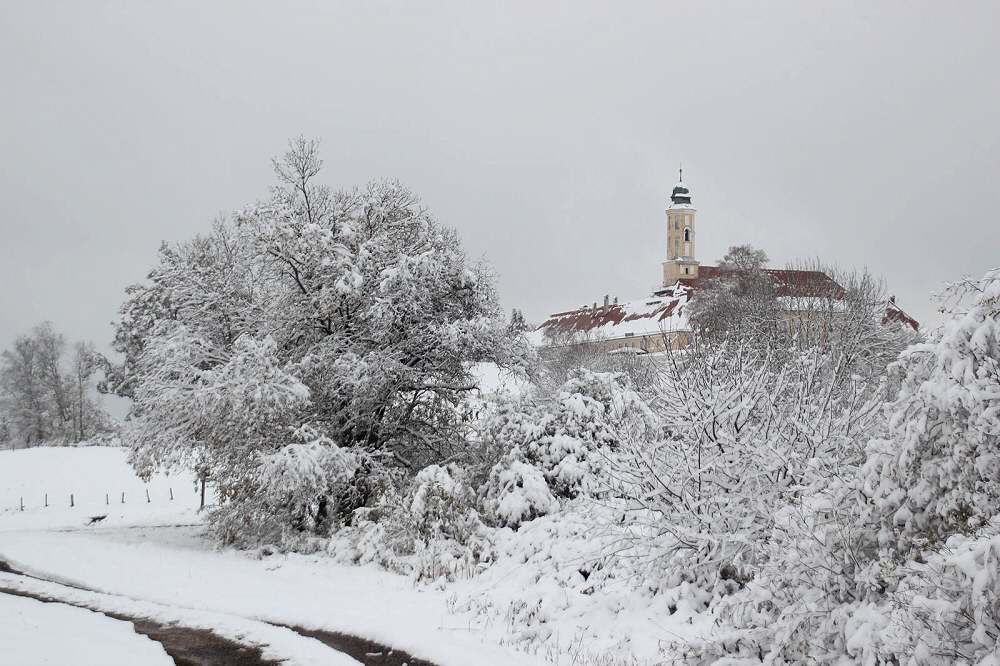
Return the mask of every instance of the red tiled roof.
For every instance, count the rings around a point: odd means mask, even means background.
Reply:
[[[681,314],[682,308],[687,299],[688,290],[684,289],[675,296],[672,292],[654,296],[642,300],[619,304],[609,304],[606,310],[602,305],[592,306],[585,306],[575,310],[552,314],[538,329],[554,333],[594,331],[603,327],[608,326],[608,333],[615,337],[621,337],[628,333],[655,332],[672,317]]]
[[[764,272],[771,278],[775,297],[790,297],[829,298],[840,300],[846,297],[846,293],[842,286],[826,274],[820,271],[777,269],[765,269]],[[693,286],[703,279],[709,279],[720,276],[723,272],[716,266],[700,266],[698,278],[691,281]]]
[[[660,329],[679,330],[686,328],[684,306],[705,284],[705,280],[721,275],[719,268],[714,266],[700,266],[698,278],[682,280],[678,284],[662,288],[646,299],[620,304],[585,306],[578,309],[552,314],[537,330],[551,333],[592,332],[610,339],[656,331]],[[775,296],[781,298],[829,298],[840,301],[848,295],[843,287],[822,271],[766,269],[766,274],[771,278]],[[918,323],[889,301],[882,322],[897,321],[918,329]]]
[[[904,325],[908,325],[915,331],[919,329],[919,323],[899,308],[895,303],[894,298],[891,298],[886,306],[885,313],[882,320],[882,324],[886,324],[890,322],[898,322]]]

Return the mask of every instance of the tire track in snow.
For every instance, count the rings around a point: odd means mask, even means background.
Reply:
[[[286,659],[273,660],[264,658],[264,649],[271,646],[242,642],[222,635],[214,628],[184,626],[183,620],[166,622],[147,615],[110,610],[105,604],[72,599],[81,593],[106,598],[114,598],[135,604],[148,605],[164,609],[167,613],[194,609],[177,608],[120,595],[115,595],[26,573],[14,568],[0,558],[0,572],[27,580],[65,589],[69,594],[56,596],[0,583],[0,592],[32,598],[47,603],[61,603],[82,608],[124,621],[132,622],[136,632],[160,643],[179,666],[280,666]],[[437,666],[431,662],[416,658],[406,652],[388,647],[366,639],[342,633],[281,624],[211,612],[221,618],[236,618],[242,622],[260,626],[279,632],[286,631],[305,641],[316,641],[337,653],[349,657],[365,666]],[[204,615],[208,611],[196,611]]]
[[[243,645],[224,638],[207,629],[196,629],[188,627],[164,625],[151,619],[107,611],[99,611],[86,605],[67,602],[44,595],[36,594],[0,585],[0,594],[29,598],[45,603],[61,604],[80,608],[124,622],[131,623],[135,632],[159,643],[178,666],[281,666],[282,662],[263,658],[262,648]]]

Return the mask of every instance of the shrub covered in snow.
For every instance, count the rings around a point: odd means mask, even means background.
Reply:
[[[715,639],[681,648],[690,662],[728,664],[786,663],[939,665],[952,664],[996,664],[1000,658],[1000,611],[997,449],[1000,445],[997,397],[1000,393],[1000,306],[1000,273],[997,269],[978,281],[968,280],[950,287],[945,296],[959,301],[951,319],[925,343],[914,344],[903,353],[896,367],[902,374],[898,398],[889,403],[885,437],[872,440],[863,455],[843,455],[836,467],[818,467],[800,478],[801,488],[778,512],[754,579],[738,594],[715,607],[722,625]]]
[[[960,533],[949,538],[941,549],[928,552],[921,562],[912,561],[894,571],[892,600],[877,610],[885,617],[876,641],[866,640],[868,644],[875,643],[880,653],[928,666],[943,666],[953,664],[976,664],[984,666],[1000,663],[1000,523],[996,521],[975,538]]]
[[[318,543],[315,538],[329,536],[364,500],[358,496],[359,471],[363,466],[366,457],[358,453],[340,448],[306,428],[296,436],[307,441],[291,443],[272,453],[256,452],[254,463],[247,466],[248,472],[239,484],[228,483],[223,487],[227,500],[210,512],[208,519],[224,542],[242,546],[270,545],[285,549],[312,550]]]
[[[553,494],[542,470],[530,463],[525,461],[520,449],[514,449],[503,461],[493,468],[488,482],[487,503],[496,520],[501,524],[517,528],[521,523],[555,512],[559,507],[559,501]]]
[[[888,439],[874,442],[872,455],[864,471],[876,503],[886,518],[881,535],[884,545],[904,551],[916,540],[944,541],[950,534],[974,532],[1000,510],[1000,268],[987,273],[980,281],[967,280],[950,286],[943,298],[956,300],[952,318],[927,343],[911,346],[899,360],[903,376],[899,399],[893,404]]]
[[[868,579],[877,554],[876,530],[861,519],[866,498],[857,490],[858,483],[848,484],[816,474],[807,494],[778,507],[772,527],[761,544],[759,560],[742,589],[715,602],[714,611],[719,627],[710,640],[692,641],[674,648],[692,664],[840,664],[850,657],[858,657],[868,645],[856,632],[865,630],[874,616],[870,613],[871,600],[880,598],[879,582]],[[859,663],[879,663],[859,659]]]
[[[359,562],[376,562],[390,570],[413,575],[419,580],[426,579],[468,577],[480,570],[494,558],[493,548],[488,531],[475,508],[475,492],[469,487],[462,469],[454,465],[444,466],[432,465],[421,470],[400,493],[387,486],[373,508],[361,509],[355,526],[349,529],[331,544],[331,550],[343,559]]]
[[[483,492],[487,508],[500,524],[516,527],[523,522],[556,510],[560,500],[571,499],[581,494],[591,495],[606,492],[610,486],[605,474],[609,457],[614,456],[625,438],[655,436],[656,422],[647,404],[631,387],[625,375],[577,370],[553,397],[539,400],[525,400],[515,407],[502,410],[485,426],[483,435],[510,450],[491,471]]]
[[[860,460],[865,435],[879,422],[880,382],[861,379],[836,356],[817,349],[785,354],[780,364],[751,345],[742,346],[731,341],[722,345],[708,346],[669,358],[655,409],[668,435],[656,441],[633,439],[616,459],[614,475],[620,493],[648,512],[636,515],[657,516],[654,534],[673,545],[676,562],[709,589],[724,581],[744,582],[767,557],[765,550],[780,508],[810,494],[809,484],[824,471],[835,470],[848,459]]]

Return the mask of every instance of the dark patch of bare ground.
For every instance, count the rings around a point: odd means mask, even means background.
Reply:
[[[408,653],[381,645],[372,641],[341,633],[321,630],[311,630],[295,626],[289,628],[301,635],[313,638],[320,641],[334,649],[347,654],[356,660],[367,666],[437,666],[431,662],[412,657]]]
[[[221,637],[209,630],[191,628],[160,623],[151,619],[104,611],[96,611],[115,619],[132,623],[136,633],[144,635],[161,644],[177,666],[280,666],[282,662],[263,658],[261,648],[242,645],[234,641]],[[46,603],[68,603],[57,599],[0,586],[0,593],[30,598]],[[86,606],[75,604],[66,604],[93,610]]]
[[[263,659],[261,648],[246,646],[220,636],[209,630],[165,624],[146,618],[104,611],[96,611],[118,620],[131,622],[137,632],[161,644],[177,666],[279,666],[283,662]],[[341,633],[321,630],[311,630],[295,626],[277,625],[283,626],[304,636],[313,638],[338,651],[345,653],[366,666],[437,666],[431,662],[415,658],[403,651],[393,649],[365,639]],[[0,593],[30,598],[47,603],[62,603],[92,610],[96,610],[82,604],[73,604],[43,595],[38,595],[0,585]],[[7,562],[0,560],[0,571],[22,576],[27,575],[11,567]]]

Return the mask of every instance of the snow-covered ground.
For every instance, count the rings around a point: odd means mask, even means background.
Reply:
[[[471,664],[631,663],[632,656],[653,663],[660,643],[694,631],[703,621],[682,609],[671,616],[663,599],[623,593],[611,604],[607,596],[580,593],[582,578],[575,568],[580,546],[559,540],[555,523],[542,521],[528,531],[510,532],[497,549],[504,556],[480,577],[449,583],[415,584],[411,579],[370,566],[339,564],[326,555],[260,555],[218,548],[203,536],[197,495],[190,477],[157,477],[146,486],[133,475],[122,449],[92,448],[43,448],[0,453],[0,557],[14,567],[49,580],[83,587],[86,591],[0,573],[0,585],[69,600],[107,611],[214,629],[221,635],[264,646],[264,657],[287,659],[289,664],[354,663],[331,657],[327,648],[274,629],[279,624],[342,632],[374,640],[445,666]],[[36,634],[12,632],[0,645],[0,663],[56,663],[28,659],[34,646],[42,647]],[[74,623],[51,622],[47,628],[73,642],[82,630]],[[32,613],[32,622],[48,624],[44,611]],[[50,507],[36,498],[48,491]],[[4,658],[13,653],[20,657],[12,662]],[[107,515],[92,525],[92,517]],[[601,654],[615,658],[599,662]]]
[[[87,610],[61,604],[45,603],[29,598],[0,594],[0,661],[5,664],[32,666],[37,664],[87,666],[132,666],[139,663],[150,666],[171,666],[175,663],[167,654],[160,644],[134,632],[130,623],[117,620]]]
[[[44,447],[0,452],[0,530],[7,532],[23,529],[82,527],[85,519],[96,516],[107,516],[99,522],[104,526],[135,521],[146,525],[152,520],[172,520],[199,506],[200,498],[192,477],[186,474],[172,476],[156,475],[147,484],[138,478],[126,462],[126,449],[95,446],[91,447]],[[23,501],[24,511],[19,510]]]

